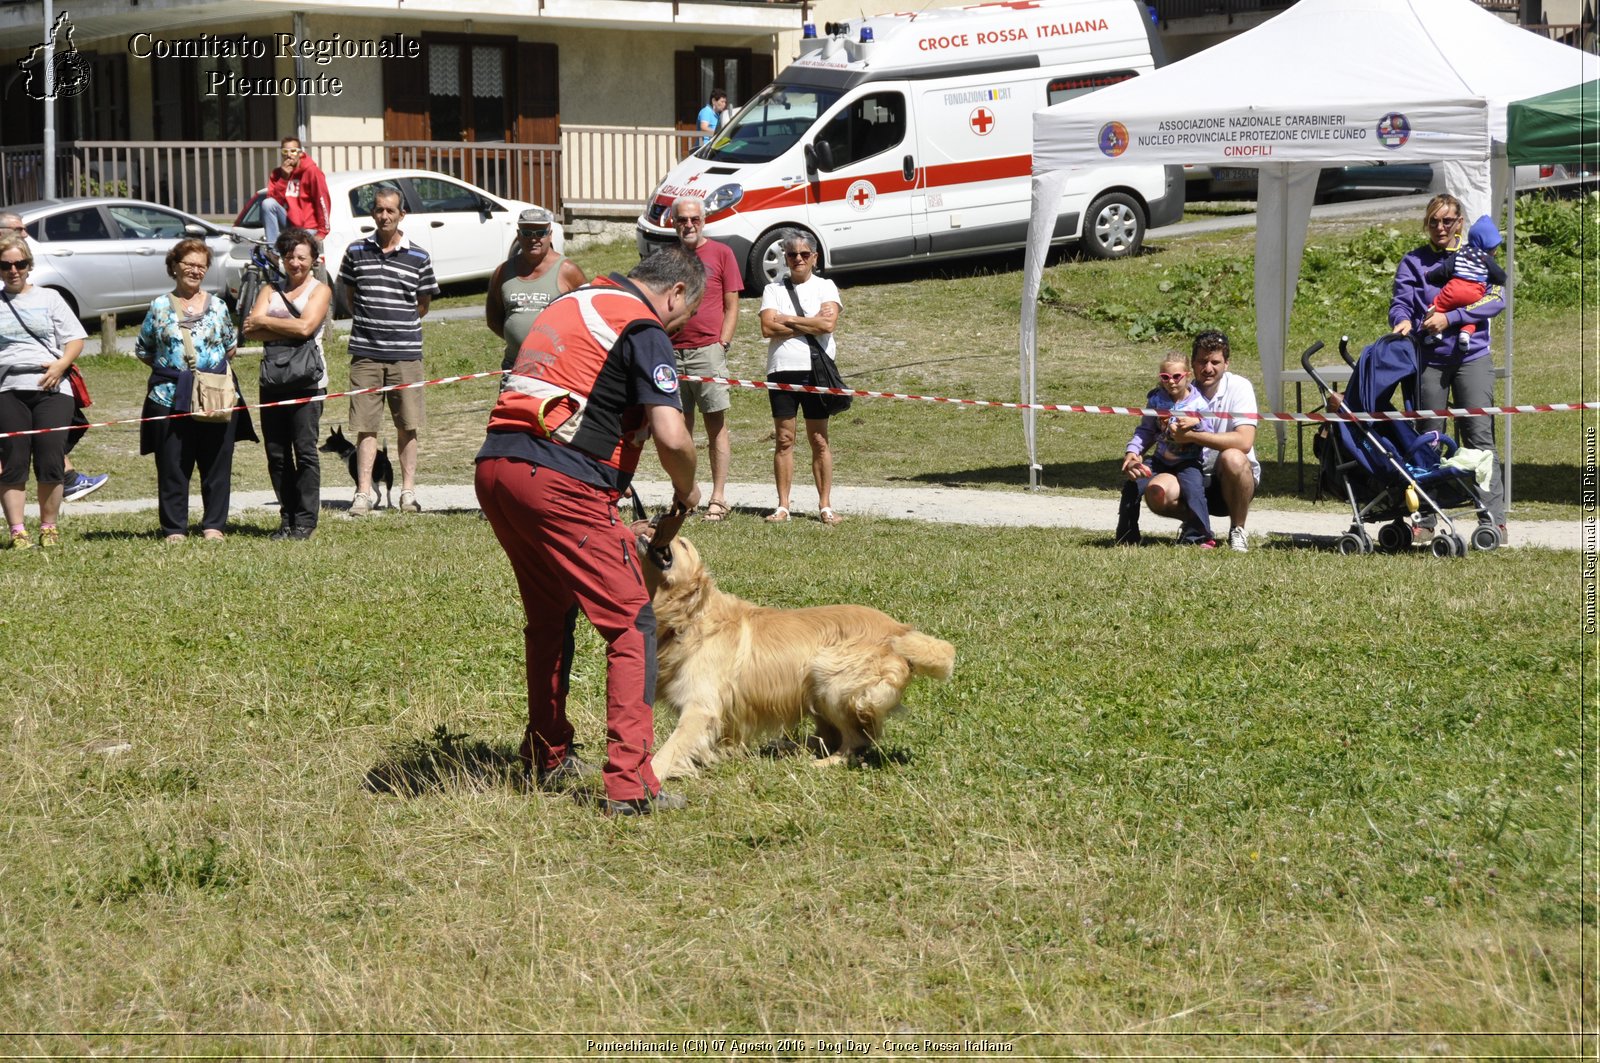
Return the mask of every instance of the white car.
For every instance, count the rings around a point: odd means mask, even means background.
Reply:
[[[440,283],[487,278],[508,253],[516,233],[518,214],[534,204],[502,198],[461,180],[431,170],[385,169],[331,173],[326,175],[331,200],[330,231],[324,242],[324,263],[329,277],[337,278],[344,253],[351,243],[375,231],[370,215],[374,194],[385,185],[400,189],[406,212],[400,228],[409,240],[429,253],[435,275]],[[233,232],[244,241],[235,245],[224,264],[226,291],[230,301],[238,298],[241,274],[258,242],[265,236],[260,204],[267,192],[262,188],[246,204],[234,221]],[[560,223],[553,223],[552,242],[558,254],[564,249],[564,233]],[[342,294],[336,290],[336,306],[345,306]]]

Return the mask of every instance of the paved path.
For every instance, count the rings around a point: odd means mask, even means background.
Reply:
[[[1116,501],[1022,490],[999,491],[934,487],[905,488],[834,485],[834,504],[841,514],[984,526],[1059,527],[1111,533],[1116,529]],[[1349,508],[1328,502],[1311,511],[1280,511],[1263,508],[1253,509],[1248,527],[1254,541],[1266,536],[1307,540],[1331,540],[1349,527]],[[1511,521],[1512,546],[1576,551],[1583,548],[1582,526],[1578,521]],[[731,520],[754,524],[775,505],[775,492],[771,484],[729,484],[727,495],[736,512]],[[425,511],[476,511],[477,505],[471,484],[419,486],[418,498]],[[155,510],[154,499],[100,501],[93,497],[66,505],[68,519],[74,514],[119,513]],[[233,493],[232,512],[259,520],[277,506],[271,491],[241,491]],[[655,511],[671,496],[666,482],[638,482],[640,496]],[[794,519],[815,519],[815,492],[796,484]],[[339,516],[347,508],[351,492],[342,484],[324,498],[325,517]],[[1177,523],[1145,514],[1144,531],[1157,538],[1176,536]],[[200,499],[191,498],[191,512],[199,512]],[[1218,531],[1226,528],[1226,518],[1217,521]]]

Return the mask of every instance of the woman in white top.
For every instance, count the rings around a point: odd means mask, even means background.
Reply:
[[[816,251],[809,237],[797,234],[782,242],[789,274],[787,281],[769,282],[764,291],[760,317],[762,335],[770,341],[766,379],[770,383],[813,385],[811,369],[812,343],[817,343],[828,358],[835,358],[834,333],[842,307],[837,287],[828,279],[815,275]],[[797,412],[803,410],[812,457],[812,471],[819,498],[819,519],[826,525],[836,525],[841,519],[831,507],[832,454],[829,439],[829,414],[820,396],[802,392],[768,390],[775,431],[774,471],[778,496],[778,507],[764,519],[772,523],[788,522]]]
[[[321,369],[320,378],[313,386],[288,390],[261,389],[260,401],[266,403],[326,394],[328,379],[322,345],[332,292],[311,274],[320,251],[315,236],[302,228],[283,231],[275,244],[286,277],[284,289],[298,316],[285,305],[283,293],[265,286],[242,324],[246,338],[298,344],[309,339],[315,341]],[[320,466],[318,448],[321,402],[305,402],[287,406],[263,408],[260,413],[270,479],[278,497],[281,525],[269,538],[277,541],[309,539],[316,528],[320,507]]]
[[[58,293],[29,283],[33,255],[24,236],[8,234],[0,237],[0,310],[0,432],[66,428],[76,408],[65,376],[84,346],[85,330]],[[60,541],[56,523],[63,497],[64,458],[67,432],[53,431],[42,434],[14,436],[0,440],[0,495],[13,549],[25,549],[34,545],[24,526],[25,492],[30,466],[34,472],[40,512],[40,546],[53,547]]]

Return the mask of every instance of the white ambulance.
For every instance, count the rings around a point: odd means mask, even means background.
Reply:
[[[638,218],[637,237],[641,255],[677,241],[666,214],[673,200],[685,194],[703,199],[707,235],[728,244],[744,266],[747,286],[758,289],[782,274],[781,239],[795,231],[813,237],[828,272],[1021,248],[1029,221],[1033,113],[1041,108],[1153,70],[1160,47],[1147,8],[1135,0],[1016,0],[962,8],[878,16],[806,30],[800,57],[743,108],[710,142],[672,168]],[[1114,258],[1137,253],[1147,228],[1177,221],[1184,205],[1182,167],[1124,166],[1074,171],[1061,204],[1055,243],[1078,241],[1090,256]]]

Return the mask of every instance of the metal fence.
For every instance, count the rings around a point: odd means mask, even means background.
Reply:
[[[702,134],[665,127],[618,127],[565,125],[562,129],[564,167],[562,197],[568,210],[577,214],[636,214],[670,168],[698,145]]]
[[[231,218],[264,182],[279,159],[278,142],[192,142],[80,141],[57,144],[56,196],[115,195],[151,200],[199,215]],[[451,174],[501,196],[561,209],[561,147],[554,145],[400,142],[329,142],[312,145],[314,158],[327,173],[386,168],[417,168]],[[0,205],[45,199],[42,145],[0,148]]]

